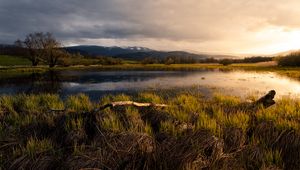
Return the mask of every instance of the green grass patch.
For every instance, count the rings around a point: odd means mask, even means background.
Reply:
[[[4,55],[0,55],[0,66],[15,66],[24,65],[22,66],[27,65],[31,65],[31,62],[27,59],[23,57],[14,56]]]

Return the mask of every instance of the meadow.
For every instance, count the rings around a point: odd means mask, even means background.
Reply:
[[[63,101],[58,95],[52,94],[28,95],[22,94],[11,96],[0,96],[0,169],[73,169],[88,168],[111,169],[300,169],[300,148],[300,99],[282,98],[276,99],[276,104],[268,108],[260,106],[254,108],[244,107],[245,103],[254,101],[259,97],[251,96],[243,100],[236,97],[216,94],[209,98],[205,98],[202,94],[188,91],[168,92],[142,92],[135,95],[108,95],[93,103],[85,94],[70,96]],[[167,104],[166,108],[152,107],[119,106],[102,110],[96,109],[112,102],[129,100],[159,104]]]
[[[15,56],[5,55],[0,55],[0,66],[13,66],[20,65],[24,66],[32,64],[31,63],[30,61],[24,58]]]

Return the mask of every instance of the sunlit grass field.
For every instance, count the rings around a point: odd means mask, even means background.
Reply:
[[[277,99],[277,103],[272,107],[265,109],[261,107],[250,108],[244,107],[247,102],[254,101],[258,98],[254,96],[248,97],[246,101],[236,97],[217,94],[210,98],[205,98],[199,93],[180,92],[176,94],[146,92],[129,96],[124,94],[113,96],[108,95],[102,98],[97,102],[91,102],[89,98],[83,94],[69,97],[62,101],[59,96],[54,94],[0,96],[0,169],[76,169],[85,168],[116,169],[253,169],[298,169],[300,165],[300,99],[285,98]],[[94,110],[110,102],[129,100],[140,102],[161,103],[169,105],[165,108],[120,106],[95,112]]]

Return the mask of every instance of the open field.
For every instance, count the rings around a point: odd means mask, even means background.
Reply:
[[[64,102],[58,96],[53,94],[4,96],[0,97],[0,169],[75,169],[96,167],[102,169],[224,169],[300,169],[300,117],[299,113],[300,105],[300,100],[289,98],[278,99],[275,105],[266,109],[262,107],[250,108],[243,107],[245,102],[238,98],[216,94],[211,99],[203,98],[200,93],[178,92],[174,94],[144,92],[134,96],[120,95],[101,98],[98,103],[92,103],[86,95],[69,96]],[[148,107],[138,108],[130,106],[126,107],[120,106],[98,111],[92,111],[110,102],[133,100],[139,102],[163,103],[169,106],[165,108],[158,108]],[[254,101],[257,97],[251,96],[247,99]]]
[[[23,65],[21,66],[31,65],[31,62],[27,59],[20,57],[11,56],[5,55],[0,55],[0,66],[12,66]]]

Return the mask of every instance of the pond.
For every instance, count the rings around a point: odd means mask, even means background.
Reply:
[[[285,96],[287,95],[296,96],[300,94],[300,81],[294,80],[287,77],[277,75],[276,73],[268,72],[225,71],[218,71],[213,71],[97,71],[71,71],[49,72],[42,74],[37,74],[23,75],[6,78],[0,78],[0,95],[6,94],[31,93],[57,93],[64,97],[71,94],[84,93],[91,97],[93,99],[97,99],[106,94],[131,93],[150,90],[155,90],[189,88],[195,88],[204,93],[209,94],[213,91],[220,91],[226,94],[241,96],[245,96],[251,94],[263,94],[272,89],[277,91],[278,96]]]

